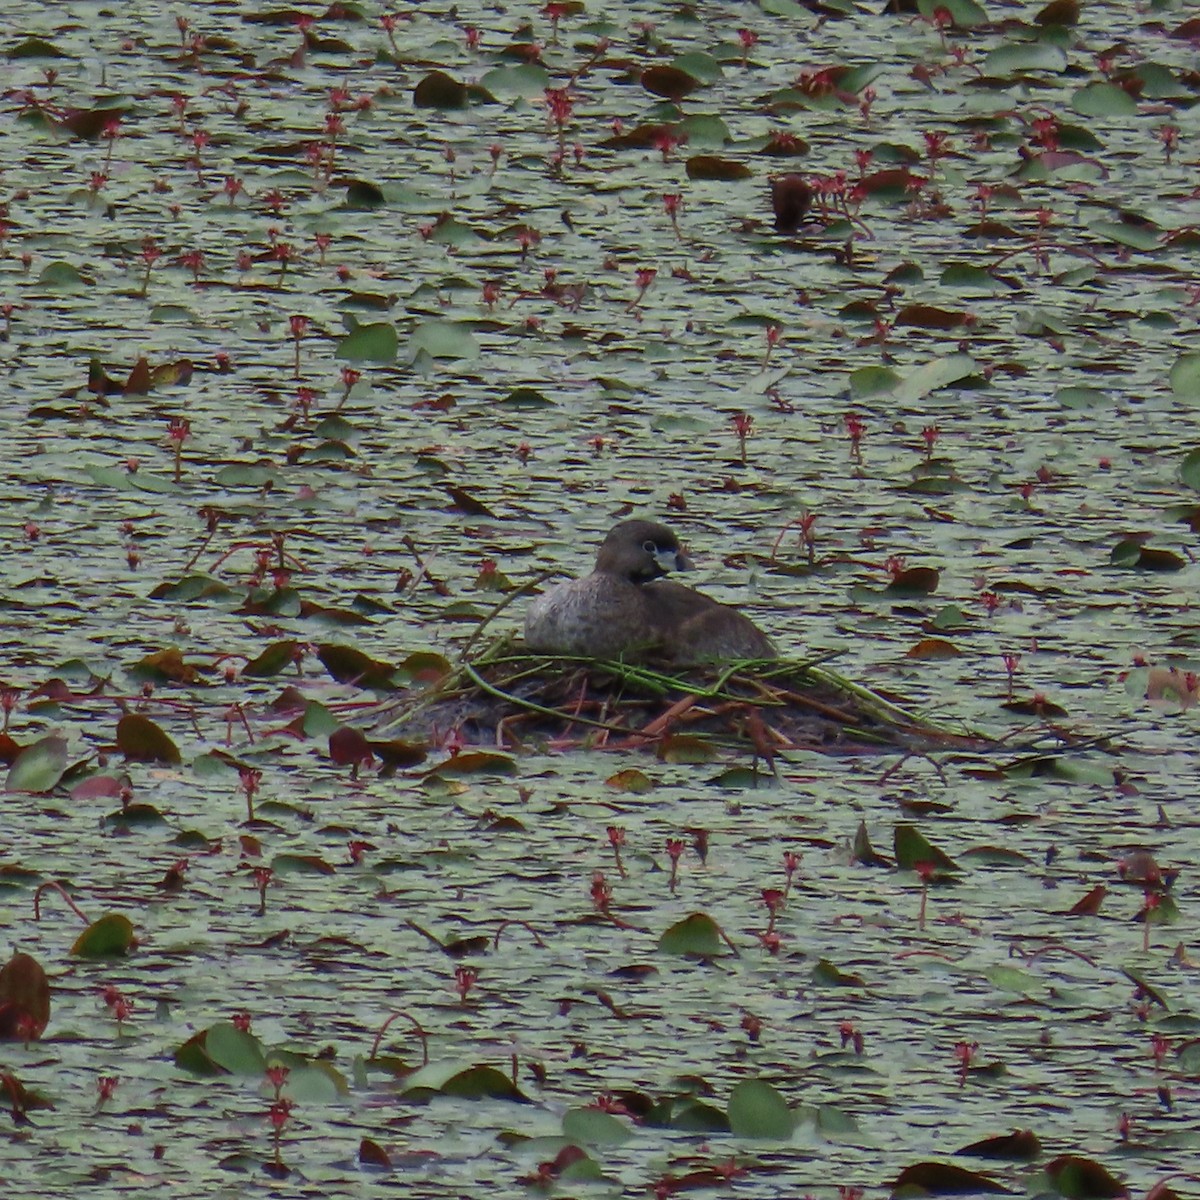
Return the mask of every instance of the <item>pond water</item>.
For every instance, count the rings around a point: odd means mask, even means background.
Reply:
[[[1197,1161],[1194,710],[1146,698],[1146,662],[1194,669],[1196,446],[1195,34],[1184,6],[1092,2],[1062,28],[1025,3],[950,4],[951,25],[842,0],[816,7],[766,0],[760,5],[452,6],[287,11],[249,5],[7,7],[1,259],[5,544],[0,680],[14,692],[8,758],[44,738],[38,788],[8,792],[0,908],[11,943],[50,975],[51,1017],[41,1041],[4,1043],[3,1070],[53,1103],[13,1122],[0,1165],[14,1195],[169,1186],[206,1194],[525,1194],[538,1185],[597,1194],[886,1195],[905,1169],[1021,1128],[1041,1143],[1031,1157],[953,1160],[1020,1194],[1073,1191],[1063,1154],[1094,1160],[1137,1195]],[[689,543],[699,587],[748,611],[788,655],[831,654],[840,673],[1006,741],[995,754],[780,755],[775,786],[723,787],[722,768],[582,749],[514,756],[479,774],[430,771],[448,752],[390,776],[333,764],[327,739],[339,724],[369,729],[379,696],[333,680],[312,647],[342,643],[386,664],[459,650],[501,598],[478,578],[583,572],[608,525],[631,512],[669,521]],[[127,958],[72,957],[82,924],[57,892],[34,889],[60,880],[88,919],[125,913],[139,942]],[[791,170],[826,189],[795,236],[773,231],[768,176]],[[954,862],[926,887],[914,871],[863,864],[863,834],[885,860],[913,829]],[[173,739],[180,761],[122,761],[117,722],[140,711]],[[697,912],[721,928],[720,954],[676,956],[661,935]],[[456,110],[414,104],[414,88],[436,70],[487,90]],[[898,560],[939,571],[936,591],[900,601],[884,592]],[[178,1048],[205,1029],[227,1074],[198,1075],[175,1064]],[[288,1050],[290,1109],[272,1134],[271,1048]],[[423,1029],[433,1067],[417,1077],[369,1060],[377,1029],[395,1011],[380,1053],[419,1066]],[[251,825],[238,767],[262,771]],[[1004,706],[1010,698],[1060,707],[1049,722]],[[392,1169],[359,1163],[364,1138],[380,1146]],[[634,793],[612,778],[632,766],[654,786]],[[123,791],[154,812],[114,820]],[[163,373],[124,388],[140,357]],[[813,569],[798,530],[815,513]],[[488,630],[518,628],[518,600]],[[762,892],[788,892],[772,918]]]

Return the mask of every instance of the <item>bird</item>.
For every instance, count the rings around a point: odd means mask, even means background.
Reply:
[[[557,585],[532,601],[525,616],[525,645],[532,652],[609,659],[663,658],[678,665],[692,665],[706,662],[776,658],[777,654],[770,640],[741,612],[691,588],[662,577],[671,571],[689,570],[692,565],[674,533],[661,523],[636,518],[615,524],[600,545],[592,573]]]

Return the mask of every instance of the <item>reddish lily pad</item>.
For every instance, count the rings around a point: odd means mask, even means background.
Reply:
[[[910,1197],[931,1196],[950,1196],[984,1194],[1007,1194],[1010,1189],[982,1174],[951,1163],[928,1161],[910,1165],[904,1169],[893,1183],[891,1195],[896,1200],[906,1200]]]
[[[32,956],[18,951],[0,970],[0,1040],[32,1041],[40,1037],[49,1023],[50,1015],[50,986],[44,970]]]

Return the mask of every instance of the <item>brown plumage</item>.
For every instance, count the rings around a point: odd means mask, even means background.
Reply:
[[[614,526],[599,548],[594,570],[585,577],[557,585],[530,603],[525,622],[525,642],[532,651],[610,659],[658,656],[680,664],[713,661],[776,657],[776,652],[766,636],[742,613],[697,591],[661,577],[671,570],[685,570],[691,566],[672,531],[658,523],[633,519]]]

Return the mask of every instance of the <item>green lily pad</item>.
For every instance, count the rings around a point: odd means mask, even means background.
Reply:
[[[88,958],[109,958],[126,956],[136,945],[135,931],[131,921],[122,914],[107,914],[89,925],[72,945],[70,952],[73,956]]]
[[[339,341],[335,354],[337,358],[354,361],[390,363],[396,359],[398,340],[395,327],[385,321],[371,324],[359,325]]]
[[[770,1084],[760,1079],[752,1079],[738,1083],[731,1093],[727,1111],[730,1129],[735,1137],[777,1141],[786,1141],[792,1137],[796,1126],[795,1118],[782,1094]]]
[[[1138,110],[1136,101],[1124,88],[1106,81],[1090,83],[1076,91],[1071,100],[1072,107],[1081,115],[1093,117],[1123,117],[1136,115]]]
[[[48,793],[57,786],[68,765],[68,744],[65,738],[57,735],[48,735],[31,744],[20,751],[9,770],[5,782],[5,790],[10,792]]]
[[[716,958],[733,952],[719,924],[704,912],[696,912],[672,925],[660,936],[658,947],[661,952],[670,955],[683,957]]]

